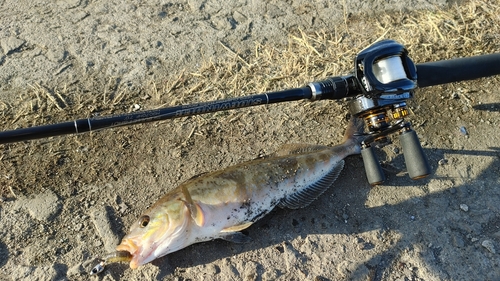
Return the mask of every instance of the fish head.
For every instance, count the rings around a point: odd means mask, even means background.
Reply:
[[[189,223],[189,215],[184,203],[178,200],[173,200],[170,202],[166,202],[162,204],[156,204],[149,209],[133,223],[128,233],[117,247],[116,251],[128,251],[132,256],[129,266],[133,269],[150,262],[160,257],[184,247],[187,236],[186,230]]]

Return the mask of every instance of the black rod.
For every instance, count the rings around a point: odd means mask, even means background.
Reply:
[[[99,117],[83,119],[55,124],[38,126],[33,127],[0,132],[0,144],[9,143],[55,136],[93,131],[102,129],[128,125],[176,118],[220,111],[253,106],[267,104],[305,99],[311,99],[312,93],[310,87],[304,87],[280,91],[222,100],[191,104],[130,113]]]
[[[447,60],[417,64],[417,74],[418,86],[419,88],[449,83],[476,79],[500,74],[500,53],[493,54]]]

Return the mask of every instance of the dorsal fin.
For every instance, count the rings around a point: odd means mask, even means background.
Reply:
[[[287,156],[289,155],[307,153],[311,152],[318,151],[330,148],[330,147],[322,145],[299,144],[298,144],[284,144],[278,148],[278,150],[271,154],[266,156],[264,156],[264,158],[275,157]]]
[[[332,184],[338,177],[344,166],[344,160],[341,160],[333,167],[331,171],[318,181],[306,187],[301,190],[282,199],[278,206],[282,208],[287,207],[285,208],[295,209],[302,208],[307,206],[329,188]]]
[[[197,178],[205,174],[207,174],[207,172],[203,172],[199,174],[193,176],[187,180],[186,181],[192,180]]]

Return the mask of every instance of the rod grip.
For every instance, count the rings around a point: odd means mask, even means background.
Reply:
[[[500,74],[500,53],[491,54],[478,56],[437,61],[433,62],[421,63],[416,65],[417,71],[417,82],[419,88],[455,82],[470,80],[496,75]]]

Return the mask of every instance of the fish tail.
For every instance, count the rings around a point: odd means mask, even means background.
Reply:
[[[350,154],[359,154],[361,151],[361,143],[365,140],[366,136],[364,133],[364,123],[362,119],[357,117],[352,116],[349,121],[349,123],[345,132],[343,141],[346,146],[350,148]]]

